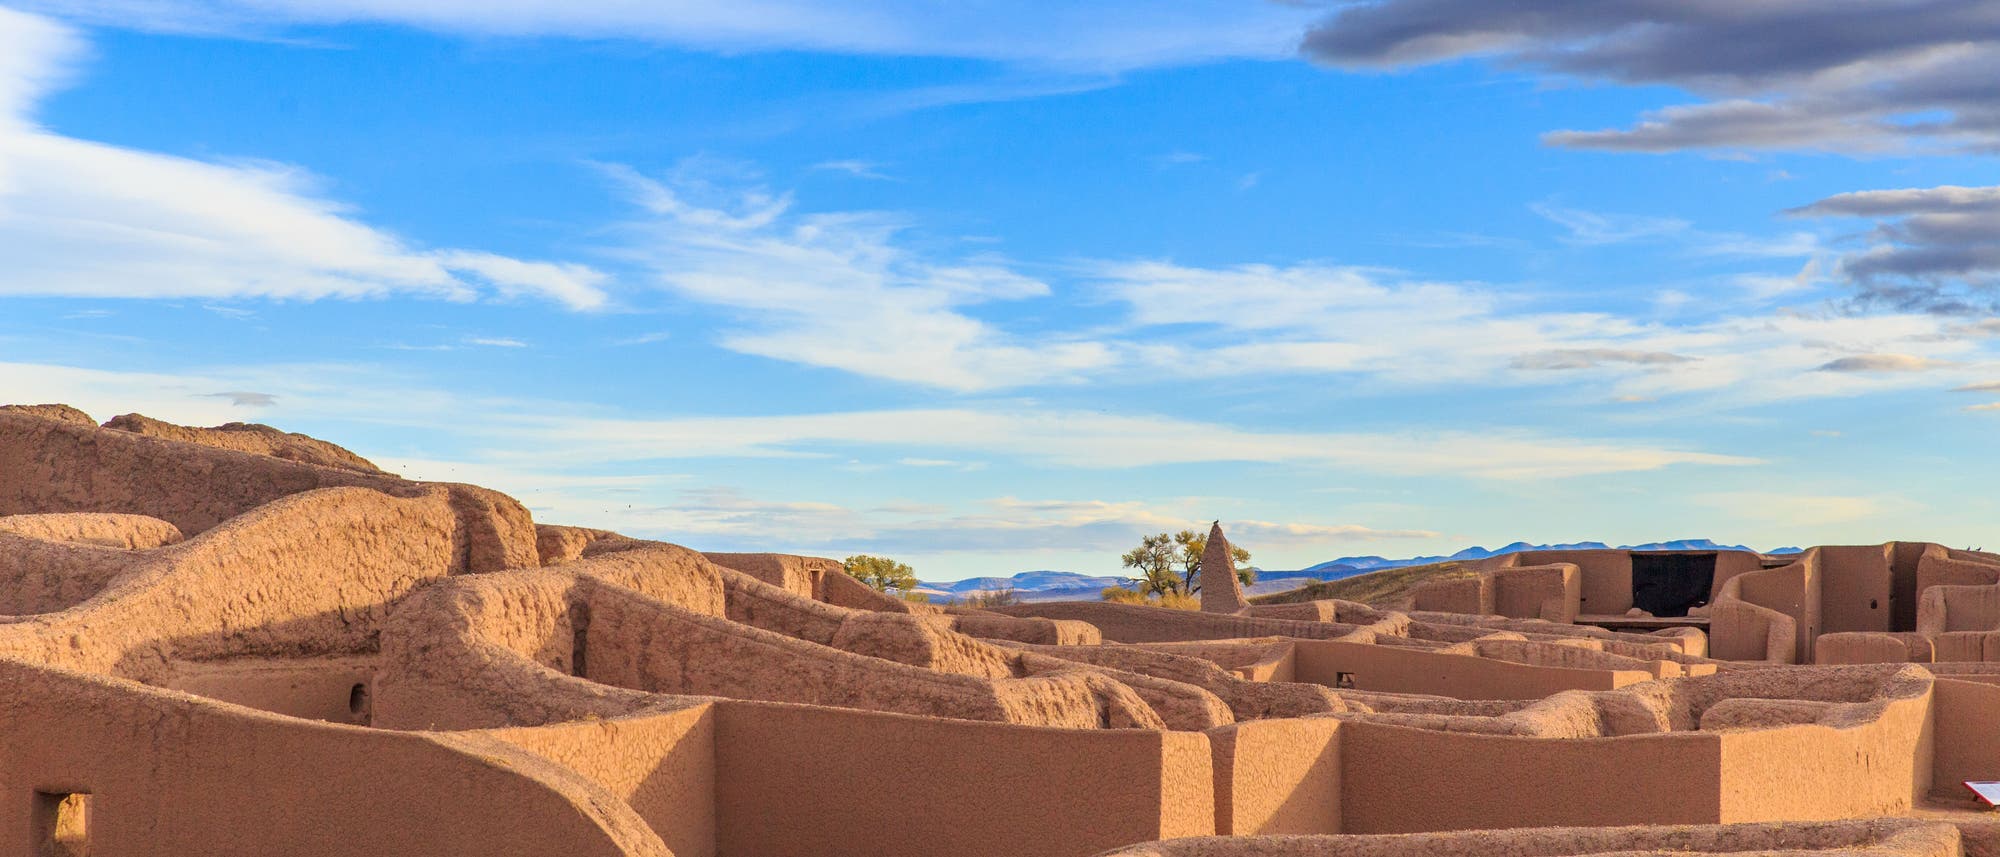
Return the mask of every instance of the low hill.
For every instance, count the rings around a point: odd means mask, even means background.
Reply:
[[[1249,598],[1252,604],[1289,604],[1324,599],[1338,599],[1386,607],[1406,607],[1412,599],[1416,589],[1429,581],[1470,576],[1475,573],[1467,569],[1468,563],[1461,561],[1446,561],[1423,565],[1390,568],[1312,584],[1280,593]]]

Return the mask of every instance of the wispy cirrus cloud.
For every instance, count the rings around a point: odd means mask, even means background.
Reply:
[[[603,169],[650,217],[625,226],[626,252],[661,287],[679,297],[735,312],[737,325],[721,333],[718,345],[738,352],[949,390],[972,391],[1072,379],[1114,362],[1109,347],[1099,342],[1044,335],[1033,342],[974,315],[972,308],[986,303],[1041,298],[1052,294],[1048,283],[1017,273],[1007,261],[980,253],[950,258],[911,250],[900,239],[908,224],[890,215],[866,212],[794,213],[790,197],[757,189],[714,192],[716,203],[689,201],[687,188],[613,164]]]
[[[355,211],[323,195],[316,179],[296,167],[268,162],[195,160],[68,137],[37,125],[33,110],[52,88],[73,74],[85,43],[77,33],[47,19],[0,7],[0,258],[0,295],[123,298],[263,298],[305,300],[403,295],[461,301],[493,296],[546,299],[574,309],[595,309],[607,303],[604,274],[583,265],[523,260],[465,249],[424,249],[362,221]]]

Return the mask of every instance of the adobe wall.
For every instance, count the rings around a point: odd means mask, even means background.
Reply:
[[[1074,857],[1136,842],[1214,832],[1214,802],[1210,744],[1202,733],[1058,730],[730,700],[719,705],[716,723],[717,853],[769,857],[816,857],[835,852],[898,857]]]
[[[1435,653],[1423,650],[1334,641],[1300,640],[1295,642],[1295,680],[1333,687],[1339,686],[1344,673],[1355,690],[1447,696],[1459,699],[1539,699],[1564,690],[1609,690],[1653,679],[1649,672],[1634,670],[1576,669],[1527,665],[1464,655]]]
[[[565,723],[531,728],[498,729],[483,733],[570,769],[630,805],[676,857],[713,857],[716,853],[716,781],[715,706],[705,703],[669,713]]]
[[[56,513],[0,516],[0,531],[42,540],[83,544],[131,550],[144,550],[176,543],[183,540],[183,534],[171,524],[160,519],[139,515],[98,513]]]
[[[1555,551],[1530,551],[1516,554],[1515,566],[1535,566],[1565,563],[1576,565],[1580,573],[1578,613],[1597,615],[1622,615],[1632,607],[1632,572],[1629,552],[1620,550],[1559,550]]]
[[[136,552],[95,545],[43,540],[0,531],[0,616],[24,616],[61,611],[79,604],[100,592],[116,578],[141,566],[145,558]]]
[[[1429,581],[1413,592],[1411,605],[1413,610],[1455,613],[1473,615],[1492,615],[1497,611],[1492,575],[1481,573],[1473,576]]]
[[[1895,616],[1897,611],[1895,574],[1893,568],[1895,549],[1892,543],[1869,546],[1824,546],[1817,548],[1822,608],[1820,633],[1868,631],[1888,632],[1897,630]]]
[[[2000,585],[1946,585],[1935,585],[1925,590],[1920,598],[1918,631],[1933,636],[1956,631],[1987,631],[2000,630]]]
[[[1341,721],[1330,718],[1296,718],[1239,723],[1208,732],[1213,753],[1216,833],[1236,835],[1334,833],[1342,832]]]
[[[1892,575],[1895,610],[1892,617],[1895,631],[1910,631],[1915,629],[1915,613],[1919,588],[1919,567],[1922,557],[1931,547],[1930,543],[1920,542],[1891,542]]]
[[[2000,685],[1983,682],[1958,680],[1941,675],[1934,687],[1934,764],[1930,786],[1934,794],[1958,798],[1966,795],[1962,782],[2000,778],[2000,703]]]
[[[2000,581],[2000,566],[1992,563],[1956,557],[1947,549],[1937,545],[1929,545],[1919,560],[1917,573],[1919,594],[1933,586],[1942,585],[1991,585]]]
[[[1147,704],[1126,687],[1094,675],[1068,674],[996,679],[941,672],[840,650],[777,633],[701,615],[610,587],[591,592],[586,678],[597,682],[651,693],[723,696],[968,719],[1077,728],[1164,726]]]
[[[247,655],[292,656],[353,653],[370,650],[389,605],[419,586],[452,573],[455,517],[445,490],[432,488],[417,496],[398,498],[362,488],[336,488],[285,497],[179,544],[144,552],[142,562],[85,602],[67,610],[0,627],[0,652],[87,672],[113,674],[145,681],[165,677],[172,661],[216,659]]]
[[[1578,614],[1581,597],[1582,576],[1578,566],[1566,562],[1545,565],[1521,566],[1491,572],[1494,600],[1494,612],[1511,618],[1538,619],[1558,623],[1572,623]]]
[[[91,853],[131,857],[299,855],[303,857],[487,857],[498,854],[570,854],[606,857],[668,857],[668,851],[630,808],[580,777],[494,740],[361,729],[276,716],[117,680],[51,670],[0,659],[0,681],[12,690],[0,696],[0,783],[9,799],[0,803],[0,843],[33,842],[33,792],[89,792]]]
[[[1688,732],[1587,740],[1550,739],[1437,731],[1362,721],[1342,725],[1342,803],[1345,833],[1381,833],[1571,825],[1692,824],[1715,823],[1721,816],[1720,795],[1710,786],[1720,777],[1722,742],[1720,734]]]
[[[991,612],[1012,616],[1082,621],[1098,628],[1104,640],[1125,643],[1168,642],[1282,636],[1309,639],[1336,639],[1357,632],[1357,626],[1295,620],[1258,618],[1203,613],[1106,602],[1044,602],[991,608]]]
[[[375,677],[379,664],[374,656],[330,656],[317,658],[234,658],[221,661],[179,662],[172,665],[171,675],[155,681],[157,686],[277,714],[308,719],[365,726],[371,724]]]
[[[823,575],[820,579],[821,592],[820,599],[835,605],[848,608],[884,612],[923,613],[936,612],[937,608],[901,599],[878,591],[842,571],[839,575]]]
[[[1811,663],[1813,642],[1821,630],[1820,554],[1813,548],[1789,565],[1739,575],[1727,583],[1711,609],[1711,616],[1719,619],[1715,607],[1733,597],[1745,603],[1776,612],[1792,619],[1792,642],[1789,663]],[[1720,654],[1716,657],[1735,659],[1740,654],[1761,648],[1761,642],[1753,637],[1748,640],[1735,640],[1719,647],[1717,651],[1730,651],[1738,654]],[[1734,628],[1718,623],[1711,626],[1715,641],[1733,634]]]
[[[846,575],[840,563],[830,559],[766,553],[723,553],[707,552],[702,555],[717,565],[747,574],[759,580],[809,599],[825,600],[824,578],[830,574]]]
[[[97,427],[16,410],[0,412],[0,515],[76,512],[127,513],[162,519],[191,537],[281,497],[329,487],[364,487],[402,496],[424,493],[428,484],[407,481],[391,475],[313,464],[195,443]],[[526,509],[510,497],[475,486],[441,483],[448,491],[461,524],[453,536],[460,567],[476,571],[540,565],[534,526]]]
[[[1821,635],[1815,642],[1815,664],[1827,665],[1883,663],[1931,663],[1934,659],[1934,645],[1930,637],[1915,632],[1841,632]]]
[[[1710,607],[1710,657],[1721,660],[1743,662],[1794,663],[1797,656],[1797,623],[1791,617],[1772,609],[1726,596]]]
[[[1778,728],[1735,730],[1722,733],[1719,796],[1722,822],[1830,819],[1904,813],[1930,789],[1932,777],[1931,695],[1927,687],[1917,694],[1881,702],[1866,720],[1842,724],[1814,723]]]

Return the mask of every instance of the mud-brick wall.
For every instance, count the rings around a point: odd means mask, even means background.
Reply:
[[[1533,666],[1464,655],[1438,653],[1414,649],[1335,641],[1297,640],[1295,644],[1295,680],[1332,687],[1348,686],[1358,690],[1438,695],[1464,699],[1539,699],[1564,690],[1608,690],[1652,679],[1649,673],[1638,670],[1581,669]]]
[[[1203,734],[1133,730],[1068,730],[967,722],[780,704],[727,701],[718,704],[715,738],[717,853],[777,857],[865,854],[874,857],[1075,857],[1137,842],[1215,832],[1211,747]]]
[[[1886,702],[1880,715],[1846,729],[1814,724],[1723,732],[1719,790],[1722,823],[1810,820],[1901,814],[1930,789],[1932,769],[1931,693]]]
[[[267,857],[281,854],[296,857],[485,857],[502,854],[556,854],[601,857],[666,857],[667,851],[636,814],[575,775],[499,742],[471,735],[430,735],[339,726],[271,715],[107,679],[0,661],[0,741],[0,854],[32,854],[50,814],[36,810],[53,796],[88,793],[88,852],[109,857]]]
[[[1445,732],[1366,722],[1349,722],[1341,730],[1343,833],[1392,833],[1490,828],[1715,823],[1722,814],[1717,790],[1722,754],[1720,734],[1689,732],[1602,739],[1567,740]]]

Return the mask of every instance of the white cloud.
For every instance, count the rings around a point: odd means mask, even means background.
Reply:
[[[628,251],[665,289],[690,300],[738,312],[741,325],[722,334],[719,344],[732,351],[961,392],[1069,380],[1114,362],[1108,346],[1047,336],[1031,342],[970,315],[969,308],[983,303],[1045,297],[1051,292],[1044,282],[1016,273],[1002,260],[977,256],[937,262],[898,243],[904,224],[892,217],[867,213],[793,214],[789,197],[753,190],[712,206],[692,203],[677,188],[624,167],[610,166],[607,171],[654,219],[628,226]]]
[[[528,343],[517,339],[501,337],[469,337],[464,340],[467,345],[486,347],[515,348],[525,348],[529,347]]]
[[[478,460],[498,468],[558,470],[619,465],[642,471],[646,462],[735,457],[849,460],[855,450],[869,450],[891,460],[1002,459],[1028,465],[1094,470],[1225,462],[1282,464],[1407,476],[1461,477],[1488,480],[1546,479],[1655,470],[1678,465],[1742,466],[1760,463],[1757,459],[1683,449],[1668,444],[1567,438],[1501,428],[1439,432],[1270,432],[1160,416],[1054,410],[1019,404],[956,408],[881,410],[768,416],[636,418],[597,416],[575,403],[471,398],[422,387],[362,366],[224,368],[179,374],[130,373],[40,364],[0,363],[0,402],[69,402],[92,412],[140,410],[168,421],[212,423],[235,419],[230,406],[207,396],[217,390],[257,390],[274,398],[268,416],[298,423],[339,423],[420,428],[456,448],[479,450]]]
[[[1275,373],[1347,373],[1400,385],[1491,385],[1575,384],[1576,373],[1550,369],[1586,369],[1617,398],[1646,399],[1707,393],[1724,407],[1816,397],[1849,396],[1936,383],[1916,373],[1818,372],[1831,363],[1865,354],[1902,354],[1954,377],[1995,364],[1987,328],[1927,313],[1858,315],[1780,311],[1764,315],[1721,315],[1676,324],[1599,312],[1536,311],[1528,302],[1487,286],[1409,280],[1392,271],[1321,265],[1190,268],[1161,261],[1104,265],[1096,271],[1104,296],[1127,307],[1135,329],[1175,327],[1174,345],[1131,345],[1125,351],[1136,364],[1184,377],[1246,376]],[[1813,277],[1810,264],[1799,277]]]
[[[742,417],[643,419],[539,418],[525,415],[490,428],[530,457],[548,461],[634,461],[712,457],[829,457],[833,448],[879,447],[912,452],[929,450],[977,453],[1058,468],[1112,469],[1213,462],[1285,463],[1408,476],[1455,476],[1501,480],[1536,479],[1654,470],[1681,464],[1736,466],[1760,463],[1755,459],[1685,450],[1637,442],[1578,440],[1505,430],[1389,434],[1264,432],[1156,416],[1127,416],[1021,408],[954,408]]]
[[[490,480],[482,484],[520,496],[542,521],[583,522],[633,535],[665,538],[708,550],[737,548],[843,554],[861,551],[896,553],[1001,555],[1034,552],[1093,552],[1111,554],[1128,548],[1146,533],[1205,528],[1207,522],[1188,513],[1206,506],[1199,498],[1185,498],[1162,505],[1137,501],[976,499],[950,505],[892,504],[863,509],[833,502],[765,499],[732,487],[708,486],[642,494],[640,489],[662,487],[657,479],[646,483],[608,482],[600,486],[580,481],[565,482],[548,476],[473,469]],[[1225,520],[1231,539],[1250,548],[1311,548],[1346,544],[1436,538],[1441,534],[1427,530],[1385,530],[1354,524]],[[383,465],[414,477],[467,479],[467,469],[441,462],[412,463],[392,459]]]
[[[1565,228],[1568,234],[1565,240],[1578,244],[1589,245],[1616,244],[1683,234],[1689,230],[1690,224],[1682,219],[1620,214],[1609,214],[1566,207],[1544,202],[1529,205],[1533,212]]]
[[[296,168],[273,163],[200,161],[76,139],[36,126],[31,111],[50,86],[64,78],[81,45],[76,35],[41,18],[0,8],[0,259],[0,296],[260,298],[310,299],[405,294],[464,301],[486,292],[551,299],[575,309],[590,309],[604,304],[603,275],[583,266],[524,261],[475,250],[422,250],[356,219],[353,212],[321,195],[312,178]]]

